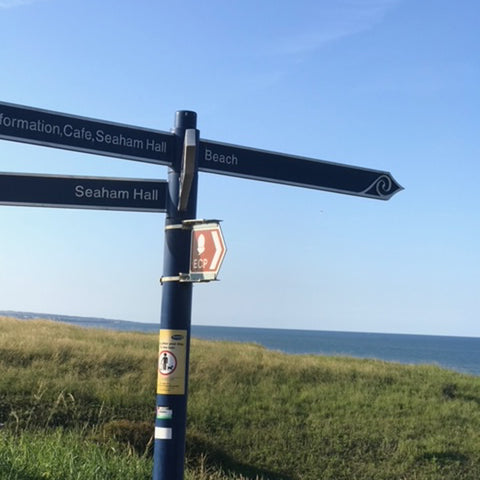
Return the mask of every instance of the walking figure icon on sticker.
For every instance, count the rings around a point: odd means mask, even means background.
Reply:
[[[164,376],[172,374],[175,370],[177,365],[177,361],[175,356],[171,351],[166,350],[161,352],[160,351],[159,360],[159,373]]]

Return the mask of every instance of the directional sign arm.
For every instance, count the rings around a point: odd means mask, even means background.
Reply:
[[[393,178],[389,172],[380,171],[364,168],[328,162],[319,160],[233,145],[201,139],[200,143],[199,170],[201,171],[297,186],[378,199],[387,200],[396,193],[403,189]]]
[[[93,177],[42,175],[35,175],[19,173],[0,173],[0,204],[6,205],[74,208],[154,212],[166,212],[167,182],[163,181]]]
[[[173,135],[165,132],[77,116],[2,102],[0,102],[0,139],[65,149],[165,165],[170,165],[173,159]]]

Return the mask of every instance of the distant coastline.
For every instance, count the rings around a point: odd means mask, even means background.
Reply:
[[[100,317],[89,317],[33,312],[5,311],[0,311],[0,316],[10,317],[22,320],[26,320],[39,319],[56,321],[91,328],[98,328],[125,331],[158,332],[160,324],[135,322],[124,320],[109,319]]]

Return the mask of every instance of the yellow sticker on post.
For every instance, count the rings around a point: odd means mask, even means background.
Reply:
[[[185,395],[185,390],[186,372],[187,330],[181,330],[161,329],[159,340],[159,351],[157,385],[157,394],[176,395]]]

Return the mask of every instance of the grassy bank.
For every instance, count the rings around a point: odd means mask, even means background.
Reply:
[[[407,366],[376,361],[314,356],[292,356],[266,350],[259,346],[194,340],[192,346],[187,449],[188,462],[186,480],[266,479],[311,480],[479,479],[480,475],[480,379],[450,372],[431,366]],[[51,322],[26,322],[10,319],[0,319],[0,422],[6,425],[0,432],[0,478],[16,480],[125,479],[149,479],[152,471],[149,444],[153,426],[158,339],[154,335],[88,330]]]

